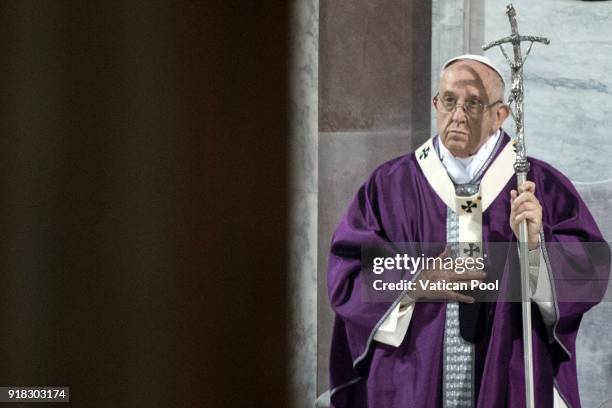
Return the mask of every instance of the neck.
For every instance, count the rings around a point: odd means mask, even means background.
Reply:
[[[476,153],[469,153],[461,152],[456,154],[456,153],[449,150],[453,156],[453,157],[460,158],[467,158],[476,154]],[[477,148],[476,152],[479,150]]]

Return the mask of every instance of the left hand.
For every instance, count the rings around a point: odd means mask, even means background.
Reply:
[[[539,235],[542,225],[542,208],[538,200],[535,195],[536,184],[531,181],[525,181],[518,189],[518,194],[516,190],[511,190],[510,195],[511,201],[510,224],[512,230],[517,238],[519,238],[519,225],[523,220],[527,220],[528,239],[529,249],[536,249],[539,244]]]

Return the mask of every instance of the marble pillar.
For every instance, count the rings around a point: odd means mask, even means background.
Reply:
[[[312,407],[316,397],[317,307],[316,303],[317,283],[316,267],[317,247],[318,160],[317,142],[318,110],[318,0],[295,0],[291,2],[290,17],[289,97],[290,101],[289,115],[289,159],[288,163],[290,192],[289,211],[289,265],[288,288],[289,322],[288,331],[289,369],[289,402],[293,408]]]
[[[484,0],[432,0],[431,67],[431,98],[437,93],[440,73],[440,68],[444,62],[455,56],[468,53],[482,54],[481,46],[483,41],[484,17]],[[435,110],[431,111],[431,129],[436,130]]]
[[[431,2],[427,0],[378,0],[359,2],[347,0],[320,0],[319,88],[319,160],[318,273],[318,364],[317,391],[322,394],[328,387],[328,366],[333,315],[328,298],[326,281],[329,246],[332,234],[349,201],[370,173],[379,165],[395,157],[408,153],[430,136],[430,64]]]

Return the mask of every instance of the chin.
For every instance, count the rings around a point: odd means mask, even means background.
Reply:
[[[464,142],[459,141],[452,139],[448,139],[445,144],[445,147],[454,154],[460,153],[464,152],[468,150],[468,144]]]
[[[444,146],[452,153],[456,156],[461,155],[469,155],[469,136],[461,134],[447,134],[444,142]]]

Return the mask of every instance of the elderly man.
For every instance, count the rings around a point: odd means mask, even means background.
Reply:
[[[503,101],[504,82],[499,70],[485,57],[466,55],[449,60],[443,67],[438,93],[433,100],[437,115],[438,134],[410,154],[380,165],[358,191],[334,233],[329,261],[328,286],[331,304],[336,314],[330,359],[331,407],[525,407],[520,302],[477,302],[470,292],[416,285],[397,294],[393,302],[372,302],[364,299],[361,288],[365,283],[362,255],[362,246],[395,242],[448,243],[470,243],[470,252],[479,251],[482,257],[493,251],[493,242],[515,243],[519,223],[526,219],[528,230],[531,288],[534,307],[533,338],[536,407],[579,407],[575,352],[575,339],[581,317],[595,302],[559,302],[556,294],[563,289],[556,277],[582,273],[581,277],[608,276],[610,259],[607,247],[573,270],[556,258],[548,258],[547,248],[559,242],[603,242],[602,236],[587,208],[567,178],[546,163],[530,158],[529,181],[517,187],[512,165],[516,156],[510,137],[500,128],[510,111]],[[415,273],[415,282],[454,282],[487,280],[488,270],[470,270],[459,275],[453,270],[430,267]],[[516,272],[518,253],[515,248],[497,265],[502,283]],[[455,246],[439,254],[440,258],[459,255]]]

